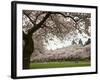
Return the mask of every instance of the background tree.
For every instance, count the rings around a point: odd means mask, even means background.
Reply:
[[[74,39],[73,38],[72,45],[76,45],[76,43]]]

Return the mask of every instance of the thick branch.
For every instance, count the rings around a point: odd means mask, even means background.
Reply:
[[[34,22],[36,23],[40,15],[41,17],[41,15],[45,13],[43,12],[39,14],[36,14],[36,18]]]
[[[29,29],[28,34],[31,34],[35,32],[40,28],[41,28],[41,25],[47,20],[51,13],[49,11],[44,18],[43,18],[41,22],[34,26],[33,28]]]
[[[66,15],[60,12],[52,12],[52,14],[59,14],[66,18],[68,17],[71,18],[76,24],[76,21],[73,16],[69,15],[66,16]]]

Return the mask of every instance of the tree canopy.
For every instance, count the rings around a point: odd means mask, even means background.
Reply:
[[[43,38],[44,39],[48,42],[46,39],[50,36],[48,35],[51,34],[57,36],[58,38],[63,40],[66,35],[67,34],[71,32],[75,33],[75,29],[76,30],[80,33],[84,32],[86,34],[89,36],[90,36],[90,31],[91,21],[90,23],[91,14],[89,13],[83,13],[67,12],[53,12],[41,11],[27,10],[23,10],[23,31],[27,34],[33,34],[35,39],[38,39],[39,40]],[[52,41],[52,38],[51,39]]]

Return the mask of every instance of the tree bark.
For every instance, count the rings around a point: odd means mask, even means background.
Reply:
[[[34,42],[32,38],[32,35],[26,35],[23,31],[23,39],[25,43],[25,45],[23,47],[23,69],[29,69],[30,67],[30,57],[32,53],[34,50]]]

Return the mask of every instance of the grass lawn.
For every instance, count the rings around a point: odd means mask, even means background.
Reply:
[[[71,61],[65,61],[61,62],[46,62],[42,63],[44,62],[38,63],[31,63],[30,65],[30,69],[35,69],[48,68],[60,68],[63,67],[61,68],[66,67],[79,67],[90,66],[90,64],[91,66],[90,61],[77,61],[79,62]]]

